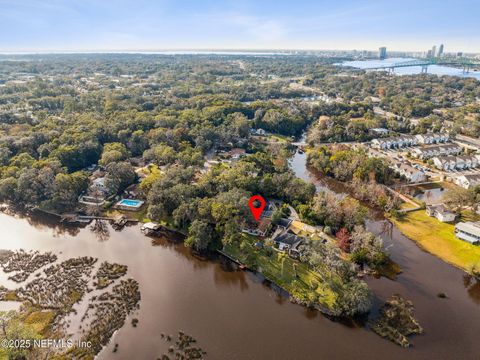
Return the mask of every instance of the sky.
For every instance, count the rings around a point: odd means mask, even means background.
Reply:
[[[0,0],[0,52],[44,51],[143,51],[193,49],[293,49],[340,50],[362,49],[375,50],[384,45],[390,50],[423,51],[441,43],[445,44],[445,51],[459,51],[480,53],[480,0],[405,0],[401,1],[381,0],[289,0],[60,0]]]

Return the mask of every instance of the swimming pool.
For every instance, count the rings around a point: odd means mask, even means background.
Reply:
[[[144,203],[144,201],[131,199],[121,199],[116,205],[118,208],[126,210],[136,210],[140,208]]]

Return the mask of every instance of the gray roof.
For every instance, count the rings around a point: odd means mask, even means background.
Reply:
[[[452,211],[442,204],[438,204],[440,205],[433,205],[427,206],[428,209],[433,211],[437,211],[439,213],[443,215],[451,214],[455,214]]]
[[[457,229],[467,233],[477,235],[475,236],[480,236],[480,222],[461,222],[455,225],[456,230]]]
[[[299,237],[294,234],[286,232],[278,236],[274,239],[275,242],[282,243],[288,245],[290,245],[290,247],[294,247],[294,246],[299,244],[303,239],[304,238]]]
[[[287,228],[288,228],[292,221],[291,219],[281,218],[280,218],[277,223],[277,225]]]

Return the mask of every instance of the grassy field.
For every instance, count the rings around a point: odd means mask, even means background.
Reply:
[[[250,267],[254,267],[268,279],[287,291],[293,296],[303,300],[314,300],[325,308],[332,309],[335,302],[335,294],[324,279],[331,275],[329,274],[320,274],[311,270],[304,264],[291,258],[285,253],[273,249],[273,252],[269,257],[266,249],[257,249],[254,244],[259,239],[242,233],[244,246],[233,244],[225,246],[224,251],[229,255]]]
[[[402,233],[419,244],[422,248],[449,263],[470,272],[473,267],[480,270],[480,246],[475,246],[461,240],[457,239],[454,233],[454,225],[441,222],[434,218],[428,216],[423,209],[413,212],[407,213],[404,219],[400,220],[392,219]],[[470,213],[466,213],[462,214],[462,221],[470,221],[478,218]]]
[[[409,209],[415,208],[416,206],[410,203],[406,202],[402,202],[400,205],[400,209],[404,210]]]

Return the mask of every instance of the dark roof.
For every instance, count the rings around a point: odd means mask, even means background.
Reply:
[[[286,244],[291,246],[292,247],[297,244],[301,242],[303,240],[302,238],[295,235],[295,234],[290,233],[286,232],[288,233],[284,233],[278,236],[273,240],[276,242]]]
[[[292,221],[291,219],[281,218],[280,218],[277,223],[277,225],[282,226],[286,228],[290,225]]]

